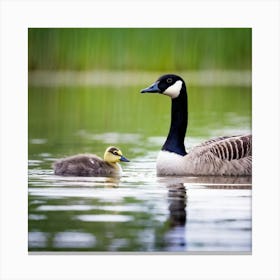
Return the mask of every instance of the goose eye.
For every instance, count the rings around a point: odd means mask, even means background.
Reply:
[[[118,152],[116,151],[113,152],[114,155],[118,155]]]
[[[172,78],[167,78],[166,82],[167,80],[167,83],[172,83]]]

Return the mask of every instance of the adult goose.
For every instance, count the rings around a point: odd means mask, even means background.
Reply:
[[[112,146],[107,148],[104,154],[104,160],[94,154],[80,154],[64,158],[57,160],[53,165],[55,175],[70,176],[92,176],[96,177],[99,176],[112,177],[121,175],[122,169],[118,162],[122,161],[125,162],[129,162],[129,160],[123,156],[121,150]]]
[[[184,144],[184,140],[188,123],[188,102],[186,84],[182,78],[173,74],[162,75],[154,84],[142,90],[141,93],[159,93],[171,97],[172,106],[171,107],[171,124],[167,138],[158,156],[156,166],[158,175],[214,175],[237,176],[250,176],[252,173],[252,135],[223,136],[211,139],[195,147],[187,153]]]

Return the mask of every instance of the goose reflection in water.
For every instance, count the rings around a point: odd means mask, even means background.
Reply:
[[[162,177],[157,180],[164,184],[168,190],[168,203],[169,215],[168,222],[169,228],[165,234],[164,238],[167,251],[179,252],[188,251],[188,223],[187,212],[190,211],[188,204],[188,197],[187,193],[188,189],[196,189],[200,190],[207,189],[232,189],[241,190],[246,189],[250,190],[252,187],[251,178],[245,177],[216,177],[214,176],[210,177],[178,177],[174,178],[170,177]]]
[[[165,235],[165,240],[168,251],[186,251],[187,245],[186,235],[185,228],[187,221],[187,214],[186,210],[187,202],[187,194],[186,189],[183,183],[175,183],[173,184],[167,185],[168,191],[169,224],[170,228]]]
[[[181,184],[176,184],[168,186],[168,197],[170,216],[170,223],[171,227],[180,226],[184,226],[186,222],[186,211],[187,197],[186,190],[182,182]]]

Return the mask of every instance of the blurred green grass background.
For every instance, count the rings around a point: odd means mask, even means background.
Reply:
[[[251,54],[251,47],[252,41],[251,28],[29,28],[28,35],[28,60],[29,70],[47,70],[51,71],[64,70],[86,71],[91,70],[109,70],[154,71],[171,72],[208,69],[239,70],[250,70],[252,61]]]

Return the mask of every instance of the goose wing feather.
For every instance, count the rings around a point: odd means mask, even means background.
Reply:
[[[207,146],[210,144],[213,144],[222,140],[229,139],[227,138],[237,137],[235,136],[221,136],[217,137],[211,138],[203,142],[196,146],[196,147]]]
[[[213,175],[246,176],[251,174],[252,150],[252,135],[246,135],[244,136],[220,137],[219,138],[211,139],[192,149],[189,154],[185,158],[185,173],[187,174],[206,175],[204,174]]]
[[[206,141],[204,146],[206,146],[207,141],[208,143],[209,151],[216,157],[222,160],[227,160],[229,161],[234,160],[238,160],[252,155],[252,137],[253,136],[249,135],[242,136],[222,137],[217,138],[217,140],[212,140]]]

